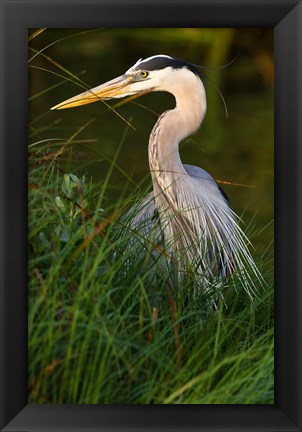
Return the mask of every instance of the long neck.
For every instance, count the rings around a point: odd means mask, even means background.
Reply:
[[[206,102],[205,91],[201,80],[191,73],[186,78],[182,80],[181,85],[177,82],[173,85],[173,83],[168,91],[172,93],[176,100],[176,106],[173,110],[167,111],[160,116],[151,133],[149,143],[149,163],[153,181],[153,184],[157,178],[161,178],[161,184],[169,182],[178,174],[186,174],[179,154],[179,142],[190,135],[198,129],[204,117],[206,110]],[[166,187],[170,186],[166,183]]]

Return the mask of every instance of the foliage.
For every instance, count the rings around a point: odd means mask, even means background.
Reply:
[[[225,303],[220,302],[217,312],[210,310],[208,299],[201,296],[188,301],[184,290],[174,299],[166,289],[165,274],[159,282],[158,274],[163,270],[155,265],[147,268],[143,257],[137,256],[135,265],[125,270],[125,263],[128,258],[125,248],[133,233],[126,231],[121,238],[119,210],[125,206],[121,200],[109,212],[102,209],[102,185],[97,188],[83,178],[61,173],[54,162],[51,169],[41,166],[31,170],[30,199],[29,238],[31,248],[29,274],[29,392],[30,402],[47,403],[273,403],[273,330],[272,285],[259,291],[259,296],[252,304],[240,285],[225,290]],[[151,290],[150,280],[156,274],[157,285]]]

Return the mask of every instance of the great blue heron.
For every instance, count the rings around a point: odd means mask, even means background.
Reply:
[[[205,89],[198,69],[190,63],[165,55],[156,55],[138,61],[122,75],[108,82],[69,99],[53,107],[52,109],[62,109],[74,107],[94,102],[157,91],[170,92],[176,99],[176,107],[161,114],[153,128],[149,140],[148,156],[154,191],[141,203],[132,223],[137,226],[146,220],[150,233],[153,225],[158,221],[166,249],[176,264],[180,278],[190,269],[194,268],[200,285],[205,291],[214,282],[218,283],[235,272],[240,275],[245,291],[252,297],[255,287],[250,276],[250,270],[260,279],[259,273],[248,248],[249,241],[237,223],[237,217],[230,207],[227,197],[208,172],[198,167],[182,164],[179,153],[179,143],[198,129],[203,121],[207,107]]]

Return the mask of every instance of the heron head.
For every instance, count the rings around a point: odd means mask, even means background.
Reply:
[[[143,59],[138,61],[122,75],[114,79],[73,97],[51,108],[52,109],[61,109],[70,108],[104,100],[126,97],[127,96],[145,94],[154,91],[167,91],[175,94],[177,88],[181,86],[181,82],[185,79],[197,80],[201,83],[198,71],[191,64],[166,55],[157,55]]]

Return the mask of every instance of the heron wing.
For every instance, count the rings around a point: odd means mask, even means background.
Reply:
[[[184,167],[187,173],[193,178],[201,182],[203,186],[205,186],[212,187],[214,191],[218,189],[217,194],[221,193],[220,194],[228,204],[230,207],[230,201],[227,195],[223,189],[217,185],[217,184],[213,178],[208,172],[201,168],[193,165],[188,164],[184,164]]]

